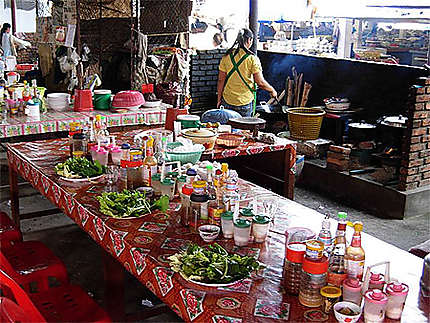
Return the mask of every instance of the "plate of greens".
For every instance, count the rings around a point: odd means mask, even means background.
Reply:
[[[195,244],[191,244],[186,251],[175,254],[169,257],[171,267],[173,271],[177,272],[185,279],[196,284],[209,287],[220,287],[232,285],[241,280],[249,277],[251,273],[257,271],[261,265],[254,257],[248,256],[241,256],[237,254],[231,254],[218,244],[214,243],[205,247],[201,247]]]
[[[78,182],[82,182],[92,180],[96,180],[104,176],[105,170],[105,166],[101,165],[98,161],[90,161],[82,156],[77,158],[70,158],[62,163],[58,163],[55,167],[56,172],[63,180],[67,181]]]
[[[152,201],[145,196],[145,194],[136,190],[124,190],[121,192],[104,192],[100,195],[96,197],[100,205],[100,212],[106,215],[114,218],[127,219],[139,218],[151,213],[155,210],[159,210],[162,212],[166,212],[169,207],[169,197],[165,195],[154,201]]]

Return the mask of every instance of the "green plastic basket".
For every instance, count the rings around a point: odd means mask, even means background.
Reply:
[[[182,163],[182,164],[191,163],[195,164],[196,163],[200,160],[202,154],[205,149],[203,146],[201,151],[193,152],[176,152],[166,151],[166,156],[169,162],[170,161],[178,161]],[[168,143],[167,145],[167,149],[174,149],[174,148],[182,146],[183,144],[179,142],[174,142],[172,143]]]

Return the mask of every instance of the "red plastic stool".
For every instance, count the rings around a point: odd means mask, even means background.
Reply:
[[[57,285],[63,285],[68,284],[68,277],[66,269],[62,261],[52,253],[53,252],[42,243],[37,241],[24,241],[11,246],[0,252],[0,269],[4,270],[11,277],[20,284],[27,293],[42,292],[50,289],[53,282]]]
[[[2,271],[0,269],[0,286],[3,289],[8,289],[11,293],[11,298],[0,297],[0,322],[46,322],[46,321],[34,305],[28,296],[12,278]]]
[[[0,248],[3,249],[7,248],[17,242],[21,242],[22,240],[22,235],[20,231],[6,213],[2,212],[0,212]]]

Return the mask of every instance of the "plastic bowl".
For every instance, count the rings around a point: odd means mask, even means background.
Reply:
[[[215,225],[203,225],[198,228],[198,229],[200,236],[205,242],[211,242],[215,240],[218,236],[220,232],[220,227],[219,227]]]
[[[204,150],[204,148],[202,148],[202,150],[194,152],[175,152],[169,151],[169,149],[173,149],[177,147],[182,146],[182,143],[178,142],[174,142],[172,143],[168,143],[167,146],[166,156],[169,161],[178,161],[184,164],[190,163],[194,164],[198,162],[199,161]]]
[[[362,313],[361,307],[354,303],[350,302],[343,301],[335,304],[333,308],[335,316],[338,322],[343,323],[354,323],[358,321]],[[354,311],[360,313],[356,315],[346,315],[339,312],[341,310],[346,307],[347,307]]]
[[[142,106],[145,102],[145,100],[141,92],[129,90],[127,91],[121,91],[117,93],[114,97],[112,104],[112,107],[117,108],[134,108]]]

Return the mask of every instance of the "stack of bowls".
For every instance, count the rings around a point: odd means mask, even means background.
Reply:
[[[48,105],[50,109],[58,112],[65,111],[69,109],[70,101],[70,94],[64,93],[52,93],[47,95],[47,99]]]

